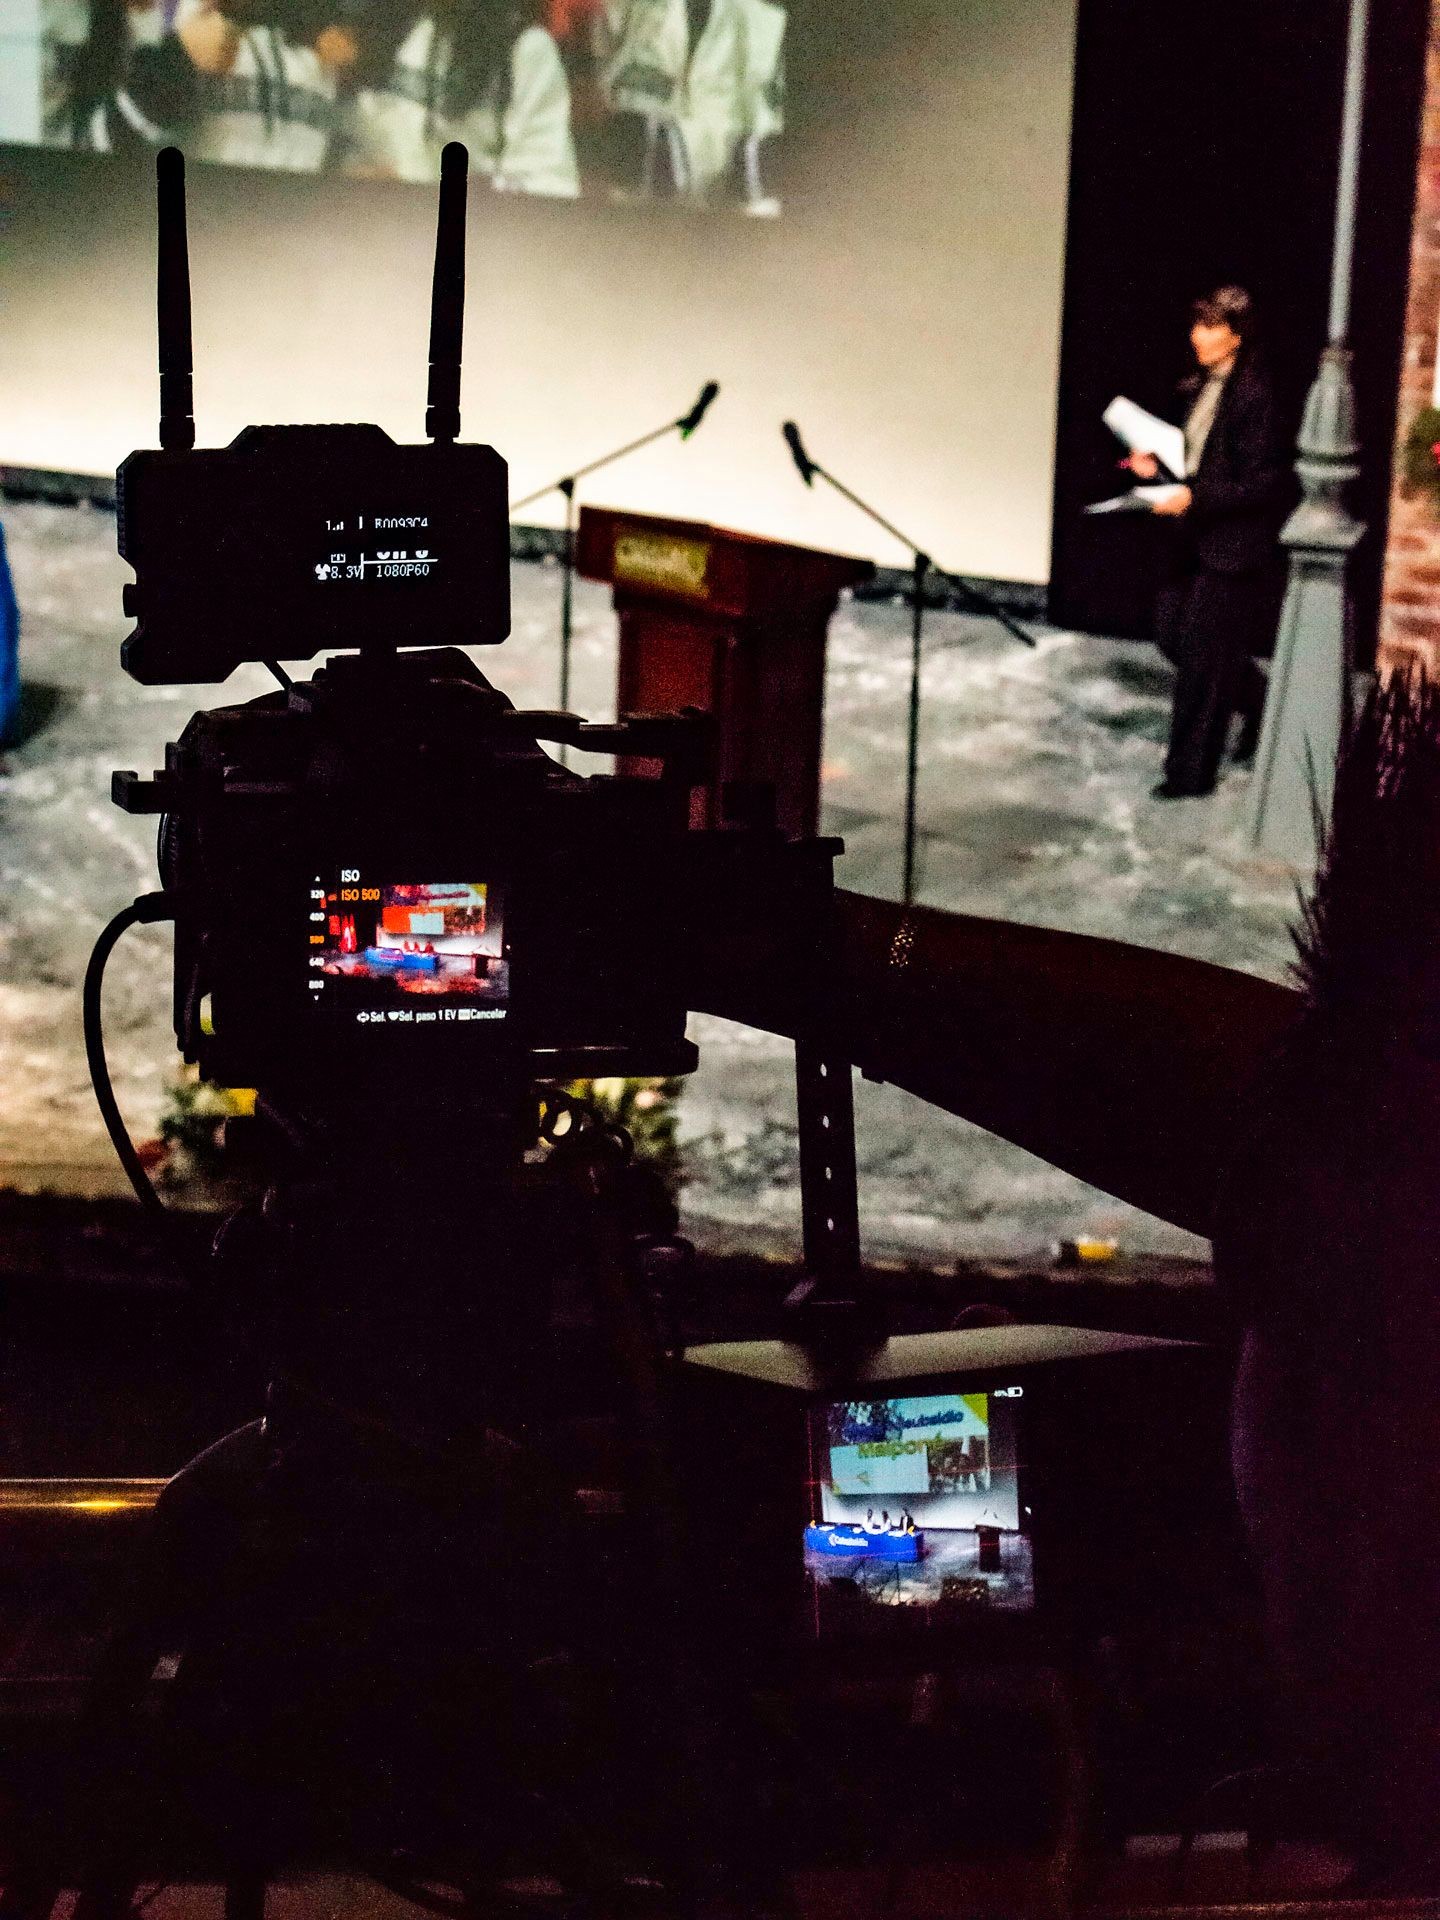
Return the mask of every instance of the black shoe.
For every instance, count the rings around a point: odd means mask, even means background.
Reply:
[[[1214,792],[1214,784],[1193,788],[1184,788],[1175,785],[1167,778],[1152,788],[1152,797],[1163,800],[1171,800],[1194,797],[1204,797]]]
[[[1260,739],[1263,716],[1260,712],[1245,715],[1236,743],[1232,757],[1234,764],[1244,767],[1253,765]]]

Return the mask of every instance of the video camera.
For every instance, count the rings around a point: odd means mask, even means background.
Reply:
[[[460,648],[500,643],[510,630],[505,462],[493,448],[459,443],[467,155],[453,144],[443,156],[432,303],[427,445],[401,446],[370,425],[249,427],[226,448],[195,451],[183,162],[177,151],[158,156],[161,450],[134,452],[118,470],[118,545],[137,573],[124,601],[138,623],[121,650],[124,669],[145,685],[222,680],[244,661],[269,664],[282,687],[256,700],[197,714],[152,779],[117,773],[113,797],[130,812],[159,812],[161,880],[176,923],[175,1028],[180,1048],[208,1079],[314,1105],[358,1084],[430,1091],[463,1078],[471,1103],[545,1079],[685,1072],[697,1057],[684,1032],[694,967],[718,928],[826,910],[835,842],[788,843],[764,827],[691,830],[691,794],[711,756],[711,720],[697,712],[589,724],[563,712],[518,713]],[[574,774],[544,745],[643,758],[659,776]],[[344,648],[301,684],[277,664]]]

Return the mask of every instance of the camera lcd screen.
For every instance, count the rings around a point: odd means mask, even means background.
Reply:
[[[805,1529],[804,1556],[818,1627],[882,1625],[892,1609],[936,1609],[943,1616],[1029,1611],[1035,1604],[1033,1559],[1020,1483],[1020,1425],[1025,1389],[1003,1381],[988,1390],[958,1389],[888,1398],[829,1402],[814,1409],[810,1417],[811,1519]]]
[[[396,881],[355,865],[314,877],[309,893],[307,986],[313,1002],[323,1013],[362,1025],[432,1025],[504,1020],[509,1000],[509,961],[505,943],[502,889],[493,881]]]

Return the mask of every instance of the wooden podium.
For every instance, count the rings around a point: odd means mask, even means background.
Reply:
[[[871,563],[690,522],[584,507],[579,520],[577,567],[582,576],[611,582],[620,625],[617,713],[673,711],[689,705],[714,714],[719,722],[718,766],[710,788],[697,791],[692,821],[697,827],[722,825],[722,790],[728,782],[769,783],[775,788],[777,824],[788,834],[813,834],[818,826],[827,625],[842,588],[874,577]],[[659,770],[639,759],[624,763],[629,771]]]

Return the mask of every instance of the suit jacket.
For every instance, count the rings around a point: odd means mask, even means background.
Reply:
[[[1192,505],[1181,522],[1190,564],[1229,574],[1259,572],[1275,565],[1277,536],[1290,502],[1292,449],[1280,423],[1273,388],[1263,362],[1243,348],[1223,390],[1196,474],[1191,479]],[[1187,407],[1200,383],[1192,380],[1187,395]]]

